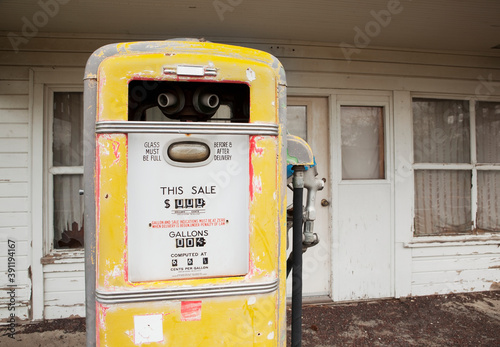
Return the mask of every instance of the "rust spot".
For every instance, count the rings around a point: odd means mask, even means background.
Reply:
[[[109,195],[107,193],[105,196],[105,199],[108,199]]]
[[[491,286],[490,285],[490,290],[493,291],[499,291],[500,289],[500,282],[493,282]]]

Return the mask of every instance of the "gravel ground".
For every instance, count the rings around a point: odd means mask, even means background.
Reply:
[[[420,297],[336,304],[326,304],[304,305],[303,310],[302,347],[350,346],[500,346],[500,291],[488,292]],[[0,327],[0,346],[13,347],[21,346],[38,347],[74,347],[85,346],[85,320],[80,318],[76,319],[57,320],[27,325],[16,326],[15,340],[5,336],[5,327]],[[290,346],[290,336],[288,336],[288,346]],[[291,313],[288,309],[289,321]]]
[[[344,304],[310,305],[303,307],[302,347],[343,346],[500,346],[500,291],[464,294],[459,294],[373,301]],[[288,345],[290,346],[290,329],[288,330]]]

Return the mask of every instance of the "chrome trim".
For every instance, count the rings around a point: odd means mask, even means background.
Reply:
[[[99,290],[96,291],[96,299],[99,303],[106,304],[133,303],[140,302],[170,300],[185,300],[199,298],[208,298],[241,295],[250,295],[270,293],[278,289],[278,280],[266,283],[209,286],[182,288],[148,289],[136,291],[107,292]]]
[[[233,134],[262,135],[277,136],[279,132],[279,124],[241,123],[204,123],[167,122],[152,122],[130,121],[100,121],[96,123],[96,133],[164,133],[187,134]]]
[[[179,64],[181,65],[167,66],[163,66],[163,74],[172,74],[182,76],[196,76],[200,77],[207,76],[217,76],[217,68],[211,66],[193,65],[189,65]]]

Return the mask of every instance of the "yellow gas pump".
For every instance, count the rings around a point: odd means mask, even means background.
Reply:
[[[112,44],[97,50],[88,61],[85,76],[85,160],[87,311],[87,344],[101,346],[284,346],[286,337],[285,317],[286,241],[286,184],[285,77],[280,63],[269,54],[250,49],[204,42],[173,41]]]

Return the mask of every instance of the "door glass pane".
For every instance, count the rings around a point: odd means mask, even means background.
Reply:
[[[500,163],[500,103],[496,102],[477,102],[476,107],[476,130],[477,152],[477,159],[478,163]]]
[[[63,248],[81,248],[84,244],[83,211],[84,213],[83,196],[79,195],[79,191],[83,185],[83,175],[55,175],[53,180],[54,190],[54,248],[58,249]]]
[[[477,214],[477,228],[483,231],[500,231],[500,171],[478,171],[478,201],[477,205],[478,209]]]
[[[350,106],[341,106],[341,130],[342,152],[342,179],[346,180],[367,179],[385,179],[384,120],[384,111],[383,107]]]
[[[53,117],[53,166],[83,166],[83,161],[82,141],[83,133],[83,93],[79,92],[54,92]]]
[[[414,137],[414,159],[416,163],[470,163],[470,133],[469,110],[468,101],[458,100],[446,100],[414,98],[412,103],[413,115]]]
[[[471,183],[471,171],[433,170],[417,170],[415,173],[415,236],[438,235],[450,235],[470,232],[472,223],[471,218],[471,195],[470,191]]]
[[[302,105],[299,106],[289,105],[287,107],[287,128],[289,133],[296,136],[300,137],[307,141],[307,107]]]

